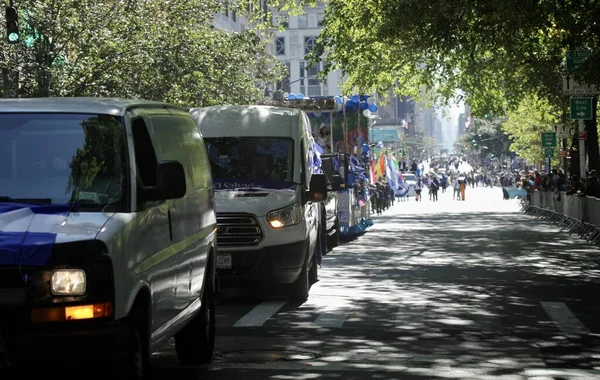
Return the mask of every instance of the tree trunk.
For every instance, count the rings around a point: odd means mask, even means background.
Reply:
[[[569,172],[571,175],[576,174],[581,178],[580,167],[579,163],[580,161],[579,154],[579,150],[578,131],[575,131],[571,139],[571,146],[569,150],[570,162]]]
[[[597,115],[597,106],[598,98],[594,97],[592,101],[592,120],[585,120],[585,129],[587,134],[586,149],[588,157],[589,171],[593,170],[600,171],[600,152],[598,139],[597,124],[596,113]]]

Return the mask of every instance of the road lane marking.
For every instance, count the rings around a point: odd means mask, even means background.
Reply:
[[[279,301],[265,301],[259,304],[235,323],[233,327],[258,327],[263,326],[265,322],[269,319],[287,303],[287,301],[277,300]]]
[[[353,304],[343,299],[331,299],[329,304],[327,305],[325,309],[314,322],[313,325],[314,326],[329,328],[341,328],[353,309]]]
[[[558,368],[531,368],[523,370],[523,374],[527,379],[532,378],[539,378],[543,379],[550,378],[557,378],[580,379],[596,379],[600,378],[600,370],[580,369]]]
[[[590,330],[584,325],[577,318],[563,302],[540,302],[548,316],[552,319],[562,332],[566,334],[579,335],[585,335],[590,333]]]

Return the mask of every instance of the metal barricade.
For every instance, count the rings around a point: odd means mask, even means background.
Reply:
[[[529,197],[530,202],[522,207],[523,212],[544,221],[555,225],[571,234],[576,233],[581,237],[591,242],[600,242],[600,199],[593,197],[589,197],[577,195],[568,195],[564,192],[554,192],[532,191]]]

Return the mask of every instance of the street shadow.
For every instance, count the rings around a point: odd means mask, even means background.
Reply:
[[[600,249],[518,212],[457,212],[422,214],[391,214],[380,217],[366,234],[333,250],[323,262],[319,283],[314,285],[309,300],[301,304],[288,303],[276,316],[257,331],[223,335],[219,338],[215,362],[209,366],[190,368],[180,367],[166,348],[154,361],[157,366],[155,378],[165,378],[171,368],[180,368],[178,378],[224,379],[233,376],[251,379],[363,379],[367,377],[379,379],[448,379],[488,379],[514,376],[554,378],[578,378],[576,374],[562,375],[549,369],[594,370],[600,368],[599,340],[592,332],[598,330],[600,282]],[[546,301],[564,303],[591,332],[580,334],[561,330],[539,303]],[[332,310],[331,295],[340,298],[340,311],[347,311],[343,325],[330,328],[316,325],[315,321],[324,310]],[[240,355],[231,360],[227,354],[237,350],[310,353],[310,359],[288,360],[274,354],[272,360]]]

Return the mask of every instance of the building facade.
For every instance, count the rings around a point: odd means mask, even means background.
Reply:
[[[248,29],[250,22],[247,18],[228,8],[226,8],[224,12],[214,14],[213,26],[217,29],[229,32],[230,33],[242,33]],[[273,83],[257,83],[258,87],[264,88],[265,92],[265,96],[272,96],[272,90],[277,86]],[[270,39],[266,41],[267,45],[267,53],[275,56],[275,44],[273,40]],[[266,0],[260,0],[259,6],[266,14],[268,9]],[[247,11],[251,12],[254,10],[248,7]]]
[[[297,94],[301,93],[307,97],[341,95],[340,82],[344,79],[340,70],[330,72],[325,80],[321,80],[316,77],[323,69],[326,62],[325,58],[317,64],[311,66],[305,57],[315,47],[317,39],[322,28],[321,24],[324,16],[324,5],[320,4],[316,7],[304,7],[305,14],[298,16],[289,16],[284,13],[273,12],[273,25],[283,27],[283,31],[276,30],[273,39],[274,55],[288,67],[289,74],[288,78],[279,84],[276,90],[283,95],[291,93]]]

